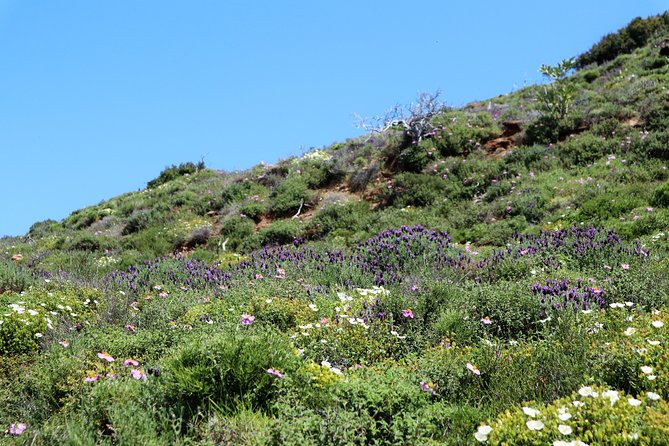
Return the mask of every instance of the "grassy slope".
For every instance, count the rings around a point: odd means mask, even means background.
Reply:
[[[584,67],[565,81],[577,91],[570,114],[551,123],[542,119],[537,99],[544,87],[534,86],[456,110],[446,109],[431,119],[436,132],[414,145],[395,130],[340,143],[272,166],[260,165],[245,172],[227,173],[203,169],[165,181],[153,181],[152,187],[79,210],[63,221],[35,223],[27,236],[1,240],[0,303],[7,311],[0,326],[0,425],[27,421],[29,428],[16,442],[35,437],[46,445],[72,438],[82,444],[247,443],[473,443],[477,424],[512,409],[518,412],[497,423],[489,440],[526,437],[518,404],[530,400],[549,403],[591,382],[642,397],[649,390],[668,398],[665,338],[649,322],[665,319],[669,217],[669,130],[669,66],[658,45],[667,38],[654,36],[645,45],[603,64]],[[647,439],[661,438],[666,407],[643,403],[638,412],[617,414],[612,430],[632,430]],[[595,444],[599,434],[585,425],[573,430]],[[580,309],[609,308],[591,313],[564,311],[564,296]],[[447,231],[452,239],[418,228],[381,232],[404,225]],[[611,228],[624,240],[604,231],[567,229],[573,226]],[[651,364],[658,379],[648,380],[638,367]],[[552,442],[547,429],[526,443]],[[95,354],[108,351],[117,360],[109,364]],[[523,131],[503,136],[513,120]],[[252,325],[241,324],[242,313],[256,316]],[[598,409],[581,417],[612,417]],[[631,302],[622,310],[607,305],[619,302]],[[256,249],[292,243],[294,248]],[[127,357],[139,361],[137,366],[121,364]],[[267,373],[270,368],[280,370],[286,379]],[[633,337],[622,334],[630,326],[637,330]]]

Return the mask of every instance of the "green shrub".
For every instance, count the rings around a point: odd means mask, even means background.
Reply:
[[[271,201],[270,208],[271,212],[276,216],[286,216],[297,211],[301,204],[307,204],[313,199],[313,193],[309,190],[305,181],[299,176],[291,176],[281,183],[270,196]]]
[[[145,229],[150,225],[152,218],[151,212],[146,211],[140,211],[140,212],[133,214],[128,220],[122,231],[122,235],[127,235],[136,233],[141,231]]]
[[[196,164],[192,163],[193,162],[182,163],[177,166],[173,165],[164,169],[158,177],[148,182],[146,187],[152,189],[169,182],[181,176],[193,174],[197,172],[205,169],[205,164],[201,161]]]
[[[266,372],[270,368],[278,370],[286,376],[290,376],[296,372],[299,362],[289,342],[277,332],[240,327],[245,331],[236,330],[193,339],[178,349],[166,362],[164,375],[168,394],[176,403],[188,408],[195,414],[199,408],[206,410],[211,405],[229,410],[241,406],[260,409],[269,408],[277,395],[281,382],[280,378]]]
[[[240,213],[248,217],[258,223],[265,214],[266,214],[267,210],[267,206],[263,202],[255,201],[248,201],[240,206]]]
[[[433,144],[432,146],[444,156],[466,155],[479,149],[481,145],[493,137],[501,133],[500,129],[492,118],[489,113],[466,113],[459,111],[454,111],[440,114],[433,118],[432,123],[436,129],[434,135],[428,140]]]
[[[397,207],[416,206],[429,206],[444,200],[446,198],[448,189],[447,182],[442,178],[438,176],[426,174],[406,173],[402,173],[395,176],[394,180],[384,192],[388,203]]]
[[[648,412],[654,408],[661,408],[664,404],[653,400],[647,395],[639,395],[637,400],[624,392],[597,386],[584,386],[579,391],[548,405],[529,403],[521,408],[516,408],[501,415],[485,429],[479,427],[477,431],[477,439],[485,438],[490,445],[512,444],[519,445],[554,445],[553,441],[557,438],[567,442],[579,440],[587,444],[627,444],[634,438],[642,444],[648,441],[653,432],[664,430],[666,426],[646,426],[643,422]]]
[[[359,228],[364,227],[370,216],[370,207],[368,202],[364,201],[354,201],[350,202],[336,202],[325,206],[319,209],[311,221],[309,226],[313,229],[318,236],[333,236],[333,237],[345,235],[351,236]]]
[[[559,144],[556,149],[558,154],[565,166],[574,165],[584,165],[592,162],[610,153],[617,153],[619,149],[619,144],[614,140],[605,140],[590,133],[586,133],[569,139]]]
[[[225,239],[229,239],[226,248],[233,250],[238,249],[244,242],[244,241],[254,233],[254,224],[252,220],[248,218],[234,216],[225,220],[221,226],[220,232],[221,236],[221,244]]]
[[[626,27],[605,36],[589,50],[578,57],[577,62],[578,66],[583,67],[593,63],[600,64],[614,59],[620,55],[630,53],[636,49],[645,45],[652,36],[669,30],[669,15],[666,11],[664,14],[649,17],[645,19],[638,17],[633,20]]]
[[[292,243],[299,234],[300,232],[300,228],[299,223],[294,220],[277,220],[269,226],[262,229],[258,232],[254,238],[256,240],[249,241],[249,245],[253,245],[254,243],[258,246],[275,245],[282,245]]]
[[[6,292],[14,292],[19,293],[36,283],[36,281],[28,270],[21,266],[15,264],[15,263],[3,260],[0,260],[0,295]]]
[[[669,182],[665,182],[665,183],[657,187],[654,191],[652,196],[651,203],[655,206],[669,207]]]
[[[583,78],[587,83],[591,83],[595,81],[600,75],[600,71],[592,69],[594,70],[588,70],[582,73],[583,77]]]

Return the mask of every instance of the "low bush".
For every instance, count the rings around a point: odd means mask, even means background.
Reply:
[[[268,409],[276,397],[281,386],[281,378],[268,373],[269,369],[278,370],[285,376],[290,376],[296,372],[299,365],[299,361],[287,339],[278,332],[241,326],[238,329],[205,337],[197,337],[179,348],[166,362],[164,375],[167,394],[174,403],[194,413],[214,407],[230,410],[240,407],[247,407],[257,409]]]
[[[177,166],[173,165],[164,169],[159,175],[158,177],[148,182],[146,187],[152,189],[169,182],[181,176],[192,174],[205,169],[205,164],[201,161],[196,164],[192,163],[193,162],[182,163]]]
[[[284,217],[296,212],[303,204],[309,204],[313,197],[313,193],[309,190],[305,181],[299,176],[291,176],[281,183],[270,196],[270,210],[274,216]]]

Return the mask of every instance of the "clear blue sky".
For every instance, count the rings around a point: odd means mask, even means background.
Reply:
[[[168,165],[203,159],[209,167],[228,170],[248,168],[262,161],[271,162],[360,134],[351,114],[375,115],[395,104],[412,102],[418,92],[442,90],[442,99],[455,106],[501,94],[541,80],[536,68],[584,52],[603,35],[622,27],[635,17],[661,13],[669,6],[666,0],[563,0],[558,2],[473,0],[467,1],[322,0],[282,1],[201,0],[185,1],[124,0],[104,1],[78,0],[0,0],[0,216],[0,234],[23,235],[32,223],[49,218],[60,220],[72,211],[142,187]]]

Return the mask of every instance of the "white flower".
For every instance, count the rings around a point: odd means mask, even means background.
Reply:
[[[612,303],[608,305],[612,308],[621,308],[625,307],[625,304],[621,303]]]
[[[572,403],[574,407],[582,407],[586,404],[580,401],[576,400],[577,401],[573,401]]]
[[[476,440],[480,442],[487,442],[487,435],[484,435],[477,431],[474,435]]]
[[[353,299],[353,298],[342,292],[338,292],[337,295],[339,299],[343,302],[352,301]]]
[[[557,440],[552,443],[553,446],[573,446],[571,445],[574,443],[565,441],[559,440]]]
[[[318,311],[318,307],[314,304],[308,304],[309,308],[313,311]]]
[[[660,399],[661,397],[660,395],[654,392],[647,392],[647,397],[650,399],[655,401]]]
[[[564,435],[570,435],[573,431],[571,427],[570,426],[561,424],[561,425],[558,426],[558,431]]]
[[[626,306],[630,307],[634,305],[634,303],[629,301],[626,301],[625,304]]]
[[[628,327],[624,332],[624,333],[626,336],[630,336],[634,334],[636,332],[636,328],[632,327]]]
[[[642,402],[639,400],[631,397],[629,398],[628,399],[628,403],[632,406],[640,406]]]
[[[612,390],[608,390],[604,392],[602,392],[602,397],[605,398],[609,398],[612,406],[617,400],[618,402],[619,398],[618,391]]]
[[[588,386],[584,386],[578,390],[578,393],[582,396],[591,396],[593,392],[592,388]]]
[[[558,418],[562,421],[566,421],[569,420],[572,416],[570,413],[566,412],[558,414]]]
[[[588,314],[592,313],[593,310],[582,310],[583,315],[584,314]]]
[[[33,335],[37,338],[42,338],[43,336],[43,334],[41,333],[35,333],[35,335]]]
[[[542,324],[547,322],[551,320],[551,317],[550,316],[544,319],[539,320],[540,324],[541,322]]]
[[[651,323],[653,327],[659,328],[663,327],[664,323],[662,321],[658,320],[656,321],[654,321]]]
[[[638,433],[634,433],[632,434],[628,434],[628,438],[632,440],[635,440],[639,438],[639,437]]]
[[[526,426],[531,430],[536,431],[542,430],[544,427],[544,423],[538,420],[531,420],[526,422]]]
[[[649,375],[647,376],[648,380],[652,380],[651,381],[656,379],[658,377],[655,375]]]
[[[642,373],[647,374],[651,374],[653,370],[653,368],[649,366],[642,366],[641,369]]]
[[[529,407],[522,407],[523,412],[528,416],[533,417],[533,418],[540,414],[540,411]]]
[[[483,425],[479,427],[477,431],[474,435],[477,441],[482,442],[486,442],[487,440],[488,435],[492,432],[492,427],[487,425]]]
[[[483,425],[478,428],[477,432],[479,432],[484,435],[489,435],[492,431],[493,430],[491,426],[485,425]]]
[[[656,346],[660,344],[660,341],[656,340],[647,340],[648,343],[653,346]]]

